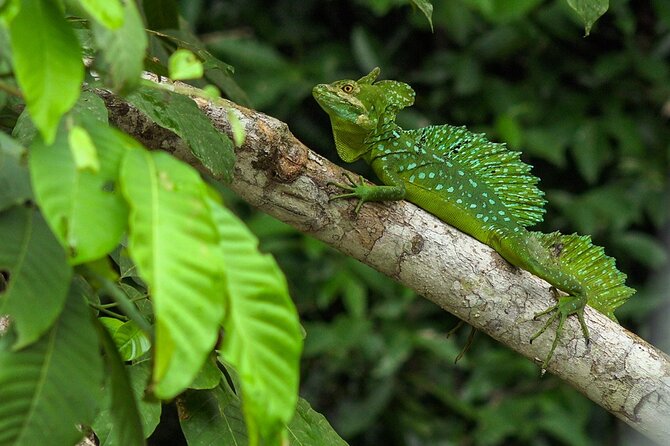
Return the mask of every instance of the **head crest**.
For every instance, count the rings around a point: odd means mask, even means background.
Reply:
[[[370,85],[376,80],[380,73],[380,69],[379,67],[375,67],[370,73],[360,78],[357,82],[357,83],[362,84],[366,84]]]
[[[408,84],[401,82],[390,80],[384,80],[376,83],[375,85],[379,87],[384,91],[386,100],[390,107],[398,111],[406,107],[410,106],[414,103],[415,93],[413,89]]]

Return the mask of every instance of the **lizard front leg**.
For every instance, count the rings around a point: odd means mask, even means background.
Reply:
[[[356,215],[364,203],[374,201],[394,201],[403,199],[405,196],[405,187],[402,181],[395,175],[380,175],[382,181],[392,183],[392,185],[379,186],[366,184],[362,176],[359,177],[359,183],[355,182],[348,173],[343,174],[350,184],[342,184],[329,181],[328,185],[332,185],[341,188],[347,192],[332,196],[330,200],[353,198],[359,198],[355,210]]]

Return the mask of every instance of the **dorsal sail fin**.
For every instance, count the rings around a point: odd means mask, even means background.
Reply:
[[[505,144],[491,142],[485,138],[484,134],[476,134],[469,131],[464,127],[445,125],[436,128],[442,130],[438,144],[438,152],[444,157],[458,163],[493,189],[520,226],[528,227],[543,220],[545,200],[543,192],[536,186],[540,180],[536,177],[530,174],[531,166],[521,161],[519,152],[509,150]]]

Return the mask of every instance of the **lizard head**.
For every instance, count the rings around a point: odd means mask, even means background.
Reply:
[[[375,82],[380,72],[379,68],[375,68],[367,75],[357,80],[342,80],[327,84],[320,84],[314,87],[313,96],[319,104],[330,117],[338,153],[344,161],[351,162],[357,159],[369,150],[363,142],[368,137],[381,130],[383,124],[394,120],[398,112],[403,108],[412,104],[414,100],[414,92],[410,86],[402,82],[384,80]]]

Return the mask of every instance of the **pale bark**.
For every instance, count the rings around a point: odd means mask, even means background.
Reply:
[[[536,363],[546,356],[553,337],[553,327],[530,345],[528,338],[544,324],[544,319],[533,321],[533,315],[555,303],[548,284],[535,276],[511,266],[489,247],[462,233],[408,202],[365,204],[357,217],[353,212],[356,203],[352,200],[328,201],[328,197],[339,190],[326,184],[333,181],[342,182],[344,170],[309,149],[292,135],[285,124],[271,117],[224,100],[213,102],[195,97],[196,102],[218,128],[231,135],[227,114],[231,108],[246,129],[246,141],[238,151],[232,189],[255,207],[369,265],[401,283]],[[566,324],[564,333],[548,369],[604,408],[649,437],[663,444],[670,439],[670,359],[667,355],[591,308],[587,308],[585,317],[591,333],[591,343],[586,345],[576,319],[571,317]],[[178,137],[158,127],[122,100],[104,91],[98,91],[108,104],[111,121],[152,148],[169,151],[204,173],[210,174],[193,156]],[[180,84],[171,88],[188,94],[189,88]]]

